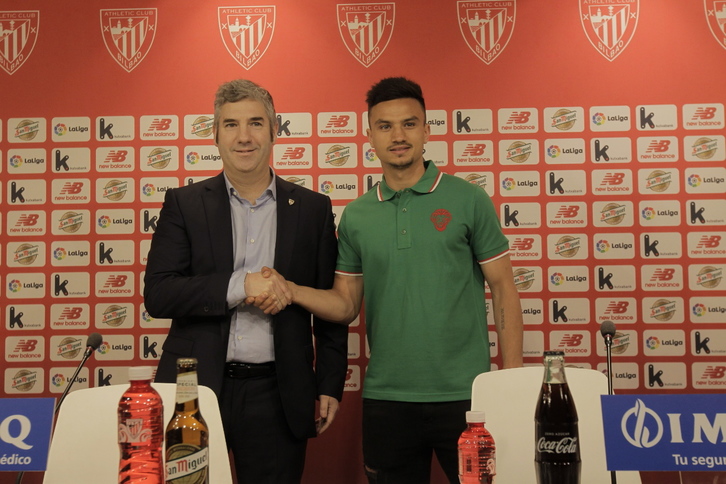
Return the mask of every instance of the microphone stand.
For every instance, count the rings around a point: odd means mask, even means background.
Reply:
[[[612,363],[612,335],[608,334],[604,336],[606,351],[606,366],[608,377],[608,395],[613,395],[613,386]],[[611,484],[617,484],[616,471],[610,471],[611,475]]]
[[[73,375],[70,379],[69,382],[55,406],[54,411],[54,419],[57,417],[60,407],[69,392],[69,391],[76,379],[82,368],[95,349],[92,345],[88,345],[85,351],[82,359],[76,370]],[[25,471],[20,471],[16,478],[16,484],[21,484]]]

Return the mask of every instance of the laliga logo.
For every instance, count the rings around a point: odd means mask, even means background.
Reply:
[[[559,286],[563,284],[565,279],[562,273],[556,272],[551,275],[550,278],[551,283],[556,286]]]
[[[595,113],[592,117],[592,123],[598,126],[602,126],[605,122],[606,120],[606,116],[602,113]]]
[[[509,177],[502,180],[502,188],[509,191],[513,189],[515,186],[515,181],[513,178]]]
[[[366,161],[370,162],[374,162],[378,159],[375,151],[373,148],[369,148],[365,153],[365,157]]]
[[[60,247],[55,249],[53,253],[53,257],[57,260],[63,260],[66,256],[66,250],[63,248],[61,248]]]
[[[655,446],[661,440],[663,433],[663,424],[659,416],[652,410],[646,407],[642,400],[638,399],[634,407],[627,411],[623,416],[621,422],[621,430],[626,440],[632,445],[639,448],[649,448]],[[628,423],[631,418],[635,418],[635,424],[631,426],[632,434],[628,431]],[[655,425],[655,435],[651,437],[651,431],[647,425]]]
[[[647,339],[645,344],[648,348],[652,350],[656,349],[660,346],[660,342],[658,338],[653,336],[652,336]]]
[[[67,127],[64,124],[60,123],[54,126],[54,132],[57,136],[61,136],[65,135],[67,131]]]
[[[186,162],[191,165],[193,165],[197,164],[200,160],[200,155],[196,152],[188,152],[186,156]]]
[[[149,314],[147,310],[144,310],[142,313],[142,318],[145,322],[149,322],[153,321],[154,318]]]
[[[694,187],[698,187],[701,183],[701,178],[698,174],[694,174],[689,176],[687,181],[689,186]]]
[[[62,387],[65,382],[65,378],[62,374],[58,373],[52,377],[52,384],[56,387]]]
[[[651,220],[655,218],[655,210],[651,207],[646,207],[642,209],[641,213],[642,217],[646,220]]]
[[[698,303],[699,304],[695,304],[692,308],[692,311],[695,316],[700,317],[706,314],[706,308],[704,304]]]
[[[9,163],[12,168],[16,168],[20,167],[23,163],[23,161],[22,157],[18,155],[15,155],[10,158]]]
[[[109,217],[105,215],[98,218],[98,223],[99,227],[103,228],[107,228],[111,225],[111,221]]]
[[[552,158],[554,158],[558,157],[561,153],[561,152],[560,148],[556,145],[552,145],[547,148],[547,155]]]
[[[156,191],[155,185],[148,183],[142,187],[142,191],[143,195],[149,197],[154,195]]]
[[[20,291],[21,287],[21,283],[19,280],[15,279],[8,283],[8,288],[11,292],[16,293]]]
[[[607,252],[610,248],[610,244],[605,240],[599,240],[596,244],[596,250],[601,253],[603,253]]]
[[[320,186],[322,192],[326,194],[330,194],[333,190],[333,183],[330,181],[323,181]]]

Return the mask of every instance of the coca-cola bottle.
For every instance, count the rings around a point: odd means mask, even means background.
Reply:
[[[496,473],[496,455],[494,438],[485,427],[485,411],[467,411],[466,415],[467,427],[461,435],[458,441],[459,475],[460,484],[493,484]]]
[[[577,412],[565,376],[564,351],[545,351],[544,356],[544,378],[536,409],[535,420],[535,466],[538,484],[579,484],[581,467]]]
[[[122,484],[159,484],[163,483],[163,461],[162,446],[164,434],[163,405],[161,397],[151,385],[153,367],[145,367],[131,367],[128,371],[130,386],[121,397],[118,406],[118,438],[120,453],[119,473],[118,482]]]

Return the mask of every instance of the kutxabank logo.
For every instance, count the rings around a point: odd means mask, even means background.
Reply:
[[[380,57],[387,47],[392,35],[395,21],[395,3],[365,3],[361,4],[337,4],[337,16],[339,33],[347,49],[364,67],[368,67]]]
[[[148,53],[154,41],[157,23],[157,8],[134,9],[130,8],[121,8],[119,9],[100,9],[100,24],[102,36],[107,49],[112,58],[129,73],[140,64]]]
[[[272,40],[276,21],[276,6],[241,6],[237,7],[218,7],[218,26],[222,40],[229,54],[244,68],[248,70],[260,60],[267,50]]]
[[[516,15],[516,2],[484,1],[475,3],[468,1],[458,1],[457,6],[459,28],[465,41],[474,54],[487,64],[493,62],[505,49],[513,33]]]
[[[579,0],[580,16],[584,31],[588,39],[595,49],[609,61],[612,61],[626,49],[635,32],[639,16],[639,0],[616,2],[605,2],[598,0]]]
[[[0,11],[0,67],[11,75],[19,69],[30,56],[35,46],[39,32],[40,11]]]

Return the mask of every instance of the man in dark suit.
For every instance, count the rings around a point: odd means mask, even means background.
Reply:
[[[146,309],[153,318],[173,318],[156,374],[156,381],[176,382],[176,358],[195,357],[198,361],[198,383],[212,388],[218,396],[227,443],[234,455],[236,473],[240,483],[276,483],[301,481],[307,439],[325,430],[334,418],[341,398],[347,369],[347,327],[314,318],[299,305],[289,305],[291,295],[282,278],[265,278],[259,273],[265,267],[274,267],[281,276],[300,285],[331,288],[338,251],[330,198],[278,178],[268,164],[277,134],[276,116],[271,94],[251,81],[237,80],[221,85],[215,99],[214,135],[223,163],[223,172],[212,178],[167,192],[149,252],[144,291]],[[245,298],[268,294],[276,303],[266,311],[244,303]],[[320,400],[319,419],[315,419],[316,398]]]

